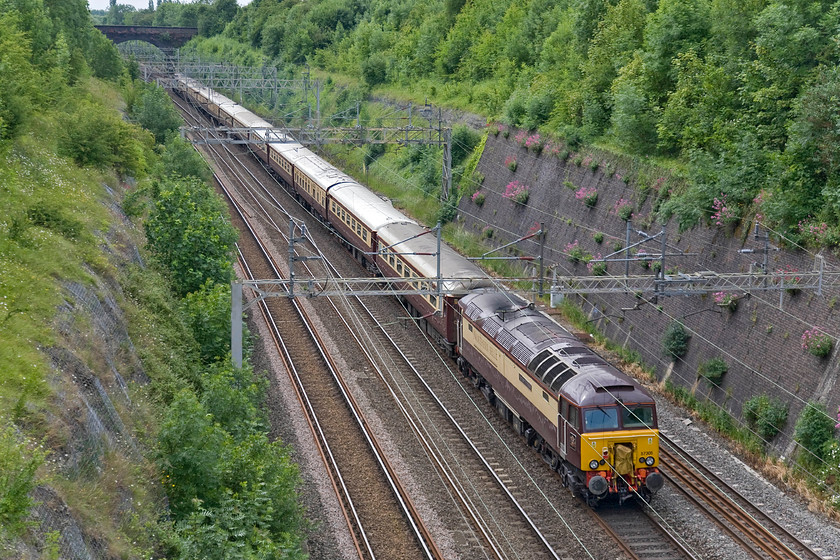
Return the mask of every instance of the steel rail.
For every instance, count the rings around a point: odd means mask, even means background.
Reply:
[[[817,560],[822,558],[722,480],[666,436],[660,434],[661,439],[675,451],[660,447],[661,465],[663,474],[673,481],[681,481],[674,484],[680,491],[707,513],[720,528],[728,534],[755,558],[768,558],[783,560],[790,560],[806,558]],[[777,535],[781,535],[799,549],[799,552],[793,550]],[[730,523],[725,523],[718,518],[715,513],[724,517]]]

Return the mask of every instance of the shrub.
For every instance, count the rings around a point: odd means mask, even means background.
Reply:
[[[690,336],[683,324],[678,321],[674,321],[666,328],[662,342],[665,355],[670,357],[675,360],[685,355],[687,351],[688,343]]]
[[[598,198],[598,194],[597,190],[593,187],[582,187],[575,192],[575,198],[582,201],[586,206],[590,208],[594,207],[597,202]]]
[[[569,261],[573,263],[583,262],[587,262],[591,258],[579,245],[578,241],[576,239],[574,242],[567,244],[564,251],[566,254]]]
[[[203,363],[208,364],[225,359],[230,353],[231,307],[230,284],[214,284],[208,281],[201,288],[190,293],[182,300],[182,310],[187,324],[191,329],[200,349],[200,355]]]
[[[719,385],[723,377],[728,372],[728,364],[721,358],[715,357],[701,363],[698,368],[698,375],[706,379],[707,382],[714,385]]]
[[[714,211],[711,216],[711,221],[716,225],[721,226],[731,224],[739,221],[740,217],[736,206],[727,202],[727,195],[722,193],[720,198],[715,197],[712,204]]]
[[[238,234],[227,219],[223,203],[207,184],[193,178],[189,179],[170,179],[156,186],[154,194],[155,202],[145,226],[148,245],[155,259],[169,274],[176,293],[180,296],[202,288],[208,279],[214,283],[228,284],[233,274],[232,265],[232,251]]]
[[[815,356],[822,358],[829,356],[833,347],[833,339],[819,327],[814,327],[805,331],[801,338],[802,342],[801,344],[802,348]]]
[[[529,191],[527,186],[517,181],[513,181],[506,185],[506,189],[502,196],[507,199],[512,200],[517,203],[522,205],[526,204],[529,198]]]
[[[0,536],[15,537],[25,530],[27,524],[26,519],[33,504],[32,500],[29,496],[30,491],[35,488],[35,474],[37,470],[44,461],[46,455],[41,449],[31,448],[28,442],[20,438],[13,427],[2,427],[0,431]]]
[[[736,311],[738,303],[738,298],[733,294],[725,292],[717,292],[713,294],[714,301],[717,305],[728,309],[731,311]]]
[[[539,134],[534,134],[526,138],[524,145],[527,149],[532,151],[538,155],[542,152],[544,145],[542,140]]]
[[[612,208],[611,213],[626,221],[631,219],[633,214],[633,206],[631,202],[627,200],[622,198],[617,201]]]
[[[597,244],[601,244],[603,242],[604,238],[604,234],[601,232],[597,232],[593,234],[593,239]]]
[[[593,159],[589,164],[589,168],[594,172],[598,170],[599,166],[599,162]]]
[[[832,440],[834,428],[833,421],[828,415],[823,404],[809,402],[798,419],[794,432],[794,439],[805,451],[800,456],[800,460],[803,464],[811,466],[819,465],[825,458],[828,447],[828,443]]]
[[[591,260],[587,264],[587,268],[593,276],[602,276],[606,275],[607,271],[607,266],[606,262],[597,260],[602,258],[600,254],[598,254]]]
[[[517,168],[517,160],[512,156],[508,156],[505,160],[505,165],[511,172],[515,172]]]
[[[472,202],[476,204],[476,205],[480,207],[484,204],[486,197],[484,193],[480,191],[476,191],[471,197]]]
[[[573,182],[569,181],[570,180],[566,180],[563,182],[563,186],[569,189],[574,190],[576,189],[576,187]]]
[[[780,432],[786,421],[788,416],[788,410],[787,406],[777,399],[768,397],[767,395],[761,395],[750,398],[745,404],[743,413],[747,424],[757,432],[762,439],[767,440],[771,439]]]

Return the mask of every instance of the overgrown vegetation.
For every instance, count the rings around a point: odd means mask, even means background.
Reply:
[[[161,4],[156,11],[111,10],[110,22],[197,25],[205,38],[224,28],[223,37],[208,39],[208,49],[246,64],[266,62],[287,70],[306,64],[341,76],[367,90],[374,88],[424,104],[427,99],[476,112],[518,127],[564,138],[572,151],[583,141],[600,143],[643,161],[652,155],[666,168],[649,177],[633,176],[639,191],[657,193],[660,216],[677,220],[683,229],[701,223],[726,225],[757,218],[799,243],[830,246],[840,244],[840,199],[836,194],[840,168],[835,158],[837,139],[831,127],[832,101],[840,81],[834,37],[840,14],[830,3],[802,4],[777,1],[740,6],[728,0],[583,2],[538,0],[493,2],[409,1],[396,6],[384,0],[365,3],[328,0],[301,3],[265,0],[237,10],[234,0],[216,0],[211,4]],[[687,181],[668,184],[672,169],[682,169]]]
[[[686,355],[690,334],[686,329],[683,324],[677,321],[673,321],[667,327],[663,335],[662,344],[664,354],[674,360]]]
[[[801,447],[797,456],[800,462],[807,467],[819,469],[823,467],[832,443],[834,430],[833,422],[828,415],[824,405],[813,402],[809,402],[798,419],[795,427],[794,438]]]
[[[721,357],[715,357],[700,363],[698,367],[698,376],[702,377],[710,384],[714,386],[719,386],[724,376],[728,370],[728,364]]]
[[[780,432],[787,420],[788,414],[788,407],[776,398],[769,397],[766,395],[760,395],[751,398],[744,403],[743,412],[744,417],[750,427],[754,429],[763,440],[768,441],[774,437]]]
[[[40,511],[61,520],[72,514],[86,539],[102,557],[230,558],[236,556],[301,558],[303,518],[294,494],[300,478],[282,443],[269,441],[262,404],[266,382],[246,367],[237,371],[229,365],[229,288],[233,231],[221,217],[223,206],[203,181],[210,173],[194,150],[176,136],[180,122],[162,89],[136,82],[111,43],[92,27],[85,1],[0,0],[0,198],[4,202],[0,229],[0,321],[2,325],[0,409],[0,558],[29,554],[55,559],[68,553],[65,533],[27,531],[41,520],[30,517],[34,487],[56,494]],[[115,405],[126,430],[119,445],[134,445],[148,456],[130,455],[98,433],[89,449],[78,449],[87,432],[74,416],[83,402],[73,381],[45,352],[67,354],[105,383],[118,370],[128,378],[133,369],[149,384],[130,382],[123,388],[131,406]],[[95,334],[76,292],[68,293],[68,285],[102,296],[99,290],[110,289],[107,304],[123,314],[130,338],[113,364],[100,356],[104,342]],[[133,240],[114,206],[124,186],[117,178],[127,178],[133,192],[125,209],[134,219],[150,223],[149,254],[127,252]],[[179,466],[180,453],[197,458],[206,477]],[[162,510],[172,503],[173,519]]]

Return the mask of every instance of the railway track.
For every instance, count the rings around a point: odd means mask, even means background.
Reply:
[[[447,487],[447,492],[457,505],[464,528],[454,530],[463,533],[462,546],[471,551],[463,553],[462,557],[491,558],[576,558],[589,553],[582,544],[579,550],[569,546],[571,530],[552,505],[555,496],[547,496],[542,490],[526,489],[522,482],[522,473],[499,467],[497,456],[499,442],[481,441],[488,431],[486,427],[470,428],[470,421],[459,420],[460,411],[450,412],[411,364],[428,360],[429,356],[403,356],[391,339],[385,326],[393,317],[372,319],[379,326],[373,330],[359,323],[347,324],[348,332],[375,338],[359,339],[359,347],[378,348],[382,354],[368,357],[379,378],[388,386],[393,401],[400,404],[399,413],[415,435],[423,453],[434,466],[436,475]],[[624,551],[630,558],[692,558],[697,557],[679,544],[663,544],[672,537],[653,538],[661,529],[640,528],[640,515],[628,514],[627,510],[599,515],[609,528],[603,531],[626,543]],[[335,463],[334,487],[337,493],[346,492],[348,526],[361,525],[365,514],[354,511],[349,484],[340,475],[339,461],[326,444],[323,460]],[[233,198],[248,197],[251,205],[264,206],[258,213],[268,215],[280,206],[268,192],[258,193],[249,187]],[[366,313],[372,318],[376,315],[360,302],[344,301],[345,310],[334,309],[335,316],[351,316]],[[376,557],[364,529],[353,528],[360,557]],[[418,543],[430,557],[440,557],[430,533],[415,528]],[[486,497],[504,495],[509,499],[508,510],[496,504],[489,509]],[[329,431],[314,421],[311,428],[316,437]],[[542,493],[547,505],[535,508],[533,500]],[[309,399],[302,391],[300,399],[304,408],[317,398]],[[422,556],[394,554],[389,544],[387,558]],[[305,369],[328,368],[303,361]],[[289,310],[281,310],[278,315],[289,321]],[[280,224],[273,223],[271,227],[278,232],[284,231]],[[295,370],[295,359],[290,357],[288,369]],[[273,300],[266,308],[267,315],[276,304]],[[361,415],[356,423],[366,425],[366,420]],[[475,463],[466,462],[465,457],[476,457]],[[406,520],[410,519],[417,513],[403,514]],[[351,306],[356,310],[349,314],[346,306]],[[474,430],[480,432],[474,436],[467,433]],[[262,272],[255,277],[268,278]],[[539,527],[550,527],[544,533]],[[391,489],[398,496],[400,490]],[[335,395],[329,392],[328,400]],[[240,174],[231,170],[233,176]]]
[[[622,543],[622,551],[631,558],[641,560],[671,560],[681,558],[693,560],[700,560],[699,556],[690,549],[680,536],[676,535],[674,531],[652,515],[648,507],[637,502],[629,502],[619,507],[605,505],[592,512],[606,534],[610,534],[616,542]]]
[[[751,556],[757,559],[788,560],[798,559],[821,560],[822,557],[755,505],[745,498],[680,446],[678,442],[660,433],[661,442],[660,449],[661,465],[660,469],[664,476],[682,493]]]
[[[312,325],[306,310],[295,301],[284,298],[274,298],[259,305],[296,389],[301,408],[305,413],[343,510],[359,558],[444,558],[403,485],[368,425],[363,412],[351,394],[338,369],[334,358]],[[241,189],[247,182],[249,177],[225,160],[229,155],[221,158],[224,178],[220,182],[231,207],[234,224],[242,231],[252,233],[240,243],[240,259],[249,276],[256,278],[275,278],[281,274],[267,249],[261,244],[248,215],[241,207],[240,195],[229,190],[223,184],[238,183]]]
[[[526,502],[530,496],[521,492],[516,500],[510,489],[515,488],[507,474],[491,464],[459,429],[457,423],[428,387],[423,388],[421,375],[410,364],[418,361],[402,355],[379,322],[377,331],[381,338],[375,341],[358,341],[359,347],[388,348],[390,355],[385,362],[374,365],[383,381],[390,384],[394,402],[405,402],[406,379],[415,378],[414,396],[410,399],[416,406],[400,408],[402,415],[415,434],[429,460],[435,465],[438,475],[447,487],[447,492],[458,505],[465,527],[460,530],[463,546],[474,551],[465,553],[463,557],[489,558],[517,558],[524,554],[533,558],[561,558],[555,550],[569,552],[563,541],[569,541],[568,529],[551,544],[518,502]],[[268,199],[272,194],[265,192],[258,194],[247,194],[251,204],[261,207],[259,213],[267,215],[280,204]],[[409,377],[403,372],[398,380],[392,377],[394,362],[399,362],[411,372]],[[369,327],[348,325],[348,332],[362,333],[370,331]],[[507,501],[503,504],[497,499],[487,500],[500,492],[507,494]],[[373,315],[358,300],[354,305],[368,314],[369,319],[373,321]],[[556,512],[551,522],[541,522],[545,526],[558,526]],[[439,427],[449,422],[448,429],[443,433]],[[283,229],[275,223],[271,226],[279,232]],[[372,364],[376,364],[378,358],[369,355]],[[460,447],[453,448],[453,442],[460,442]],[[471,457],[472,463],[465,462],[464,457]],[[580,553],[572,552],[572,557],[578,557]],[[416,396],[422,393],[426,394],[421,399]],[[344,315],[336,309],[337,316]]]

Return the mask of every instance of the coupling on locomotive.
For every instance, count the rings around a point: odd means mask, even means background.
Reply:
[[[648,501],[665,483],[659,471],[659,440],[655,401],[643,387],[602,358],[556,322],[520,296],[496,286],[480,268],[445,244],[438,248],[428,229],[406,216],[376,194],[294,140],[269,132],[271,125],[238,104],[188,78],[179,78],[179,92],[200,106],[218,122],[238,130],[237,134],[252,141],[255,154],[278,176],[283,184],[315,215],[331,227],[356,258],[373,273],[405,279],[405,285],[428,289],[425,294],[403,296],[410,310],[424,330],[458,360],[458,367],[561,477],[565,485],[593,506],[604,500],[637,497]],[[449,278],[442,300],[429,292],[439,278]]]

